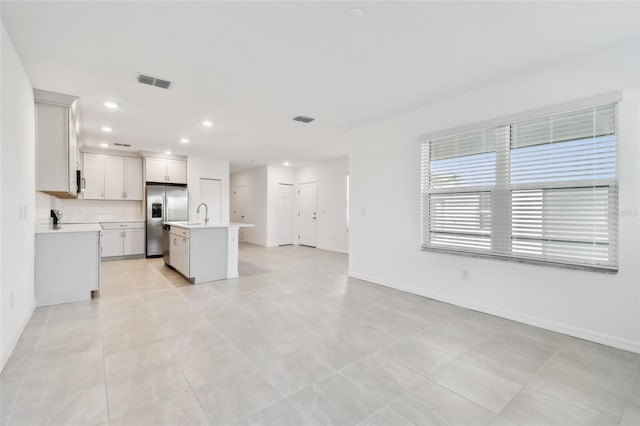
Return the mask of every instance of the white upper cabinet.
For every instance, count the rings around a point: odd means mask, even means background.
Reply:
[[[159,158],[145,157],[146,182],[176,183],[183,184],[187,184],[187,160],[163,159]]]
[[[143,175],[142,158],[132,157],[124,157],[124,168],[125,184],[124,189],[125,195],[125,199],[130,200],[143,200]]]
[[[182,160],[177,160],[167,159],[167,168],[168,182],[173,183],[180,183],[187,184],[187,165],[186,161]]]
[[[105,156],[101,154],[85,153],[83,155],[83,170],[84,188],[83,197],[85,199],[105,199]]]
[[[147,182],[167,182],[167,172],[166,161],[165,159],[145,157],[146,179]]]
[[[105,199],[114,200],[125,199],[125,194],[124,188],[125,186],[125,178],[124,157],[108,155],[104,155],[105,161],[104,187]]]
[[[48,193],[61,198],[75,198],[77,194],[78,144],[76,130],[72,107],[77,97],[34,89],[34,95],[36,104],[36,190]]]
[[[127,200],[142,200],[143,192],[142,158],[136,157],[125,157],[121,156],[104,154],[83,153],[83,169],[85,184],[84,199]]]

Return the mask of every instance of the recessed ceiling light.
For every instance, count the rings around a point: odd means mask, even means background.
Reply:
[[[359,8],[354,8],[346,11],[345,14],[346,19],[353,22],[362,21],[364,18],[365,14],[363,10]]]
[[[181,137],[180,142],[185,143],[189,143],[189,139],[187,138],[182,138]]]
[[[213,125],[213,123],[212,122],[208,120],[204,120],[202,123],[203,126],[208,127],[212,127]]]
[[[166,153],[164,154],[171,155],[171,151],[168,150],[164,152]]]
[[[100,147],[105,148],[107,148],[109,146],[108,143],[100,143]]]
[[[106,108],[113,109],[117,109],[118,107],[118,105],[114,102],[108,101],[103,103]]]
[[[288,167],[290,164],[288,161],[285,161],[283,164]]]
[[[112,132],[112,128],[107,126],[103,126],[101,129],[102,131],[107,132],[107,133]]]

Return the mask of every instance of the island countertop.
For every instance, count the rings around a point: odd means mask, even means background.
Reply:
[[[240,223],[232,222],[224,224],[208,224],[192,222],[178,222],[171,221],[167,222],[163,222],[163,225],[166,225],[178,227],[186,229],[198,229],[221,228],[226,228],[235,227],[239,228],[250,227],[254,227],[254,224]]]

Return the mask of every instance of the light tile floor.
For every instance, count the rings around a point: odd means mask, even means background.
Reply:
[[[497,425],[640,425],[639,356],[346,277],[347,256],[303,247],[262,248],[243,244],[240,253],[242,278],[193,286],[158,260],[130,260],[103,263],[102,295],[93,301],[37,309],[0,377],[1,425],[269,425],[280,426],[327,425]]]

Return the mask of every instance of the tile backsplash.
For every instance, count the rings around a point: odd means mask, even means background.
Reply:
[[[143,202],[139,201],[93,200],[71,199],[63,199],[57,198],[42,192],[36,192],[36,218],[38,223],[47,223],[49,219],[51,209],[60,209],[63,213],[62,222],[97,222],[109,220],[133,220],[144,219]]]

